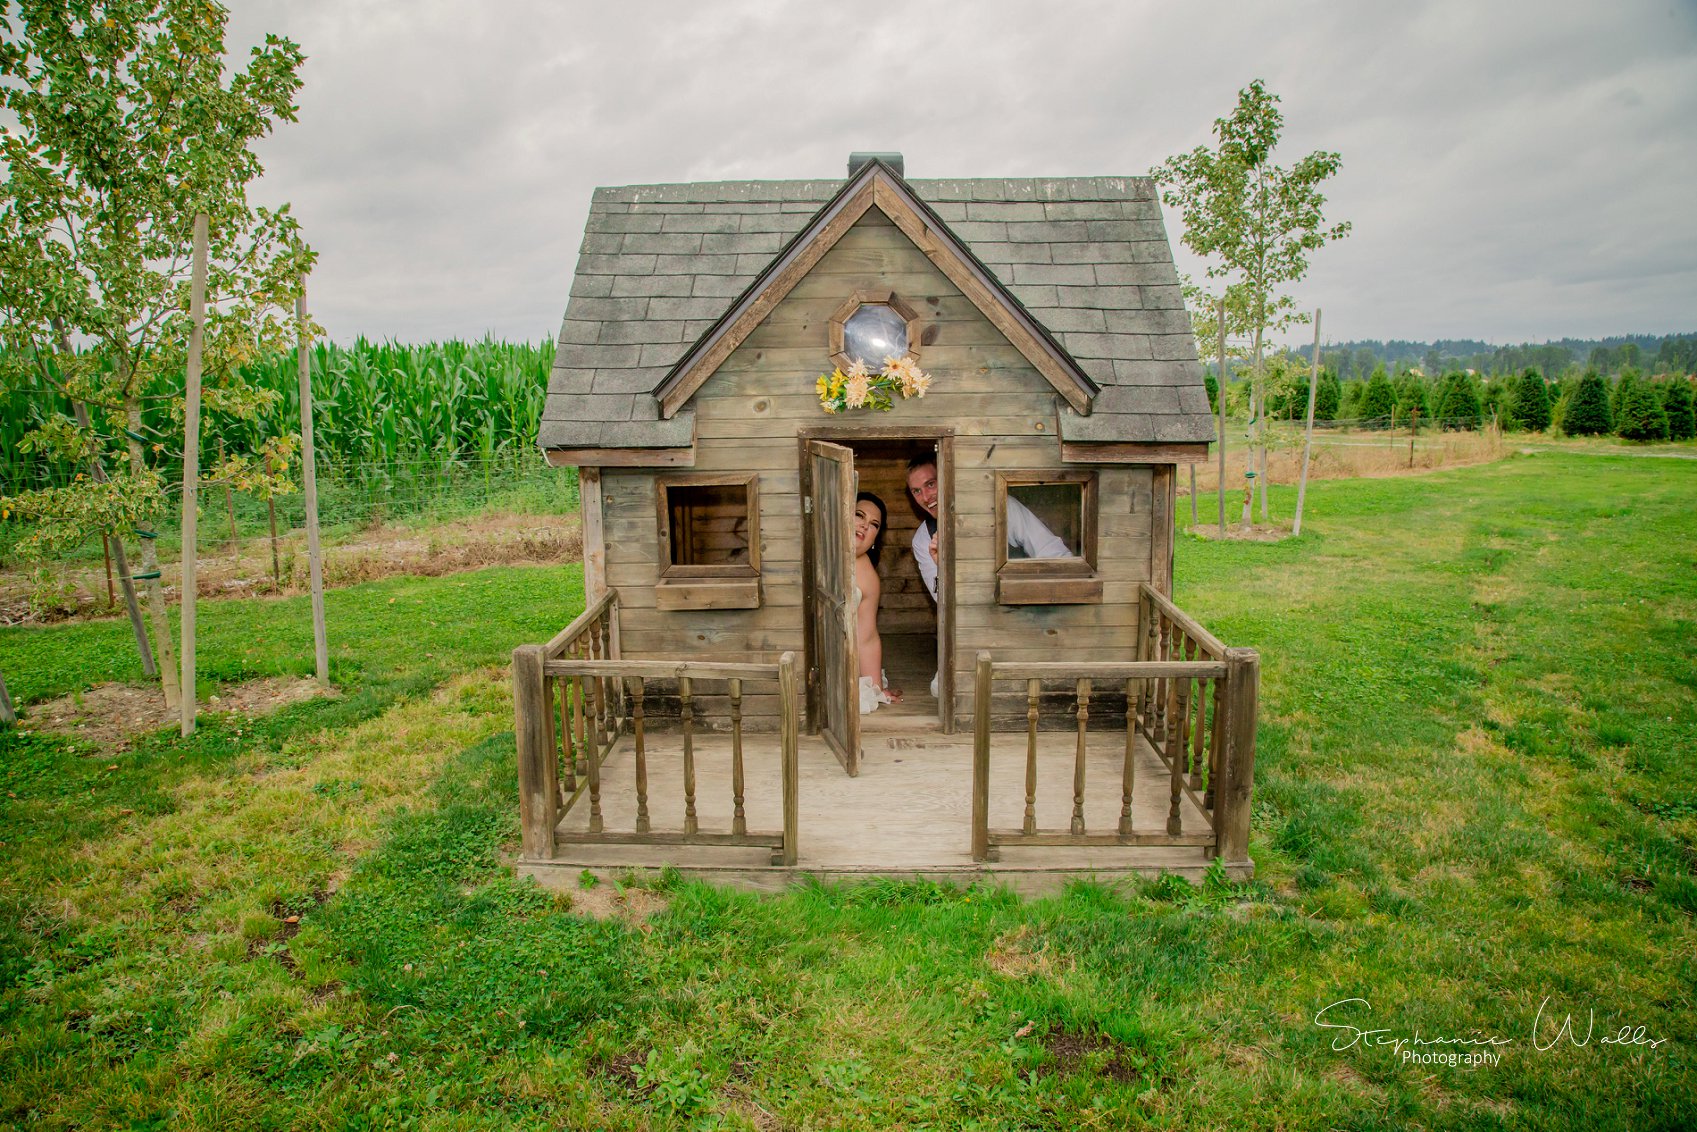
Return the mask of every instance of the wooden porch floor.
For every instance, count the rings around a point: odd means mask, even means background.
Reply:
[[[768,849],[743,847],[561,844],[553,861],[519,861],[518,871],[555,887],[574,887],[583,869],[609,874],[671,866],[706,881],[777,890],[807,875],[831,881],[875,877],[922,877],[964,884],[984,876],[1026,894],[1056,890],[1070,877],[1114,878],[1170,872],[1199,880],[1212,851],[1197,846],[1002,847],[1000,859],[980,864],[970,854],[972,736],[915,728],[904,733],[872,732],[864,736],[861,773],[851,780],[820,738],[802,736],[800,746],[798,865],[773,867]],[[1071,812],[1075,737],[1069,732],[1040,733],[1036,814],[1039,829],[1067,831]],[[745,807],[749,832],[782,830],[779,748],[777,735],[745,735]],[[1113,832],[1119,818],[1123,733],[1091,734],[1087,752],[1085,819],[1090,832]],[[695,736],[697,808],[701,831],[730,831],[732,806],[729,735],[712,733]],[[989,826],[993,829],[1019,829],[1024,805],[1025,734],[1021,732],[992,735]],[[646,737],[652,830],[683,829],[681,734],[665,733]],[[625,735],[602,768],[602,806],[607,832],[635,829],[634,740]],[[1170,778],[1164,764],[1141,737],[1138,741],[1133,813],[1136,832],[1165,832]],[[588,830],[589,801],[586,793],[559,823],[561,832]],[[1186,797],[1180,811],[1185,834],[1208,832],[1208,818]]]

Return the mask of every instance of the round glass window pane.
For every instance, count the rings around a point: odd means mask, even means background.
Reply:
[[[844,323],[844,352],[850,359],[864,362],[871,369],[880,369],[888,358],[905,356],[909,348],[906,320],[891,307],[880,304],[862,304]]]

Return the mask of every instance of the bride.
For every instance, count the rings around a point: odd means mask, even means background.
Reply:
[[[881,583],[878,566],[887,518],[886,506],[875,493],[859,492],[854,511],[853,541],[855,554],[854,581],[860,596],[857,618],[857,638],[860,710],[863,715],[874,711],[881,704],[898,702],[902,696],[900,690],[888,686],[882,671],[882,643],[877,627],[877,618],[881,594]]]

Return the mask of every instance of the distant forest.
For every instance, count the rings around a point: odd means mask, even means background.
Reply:
[[[1697,332],[1664,336],[1631,334],[1592,340],[1567,338],[1550,343],[1497,346],[1475,340],[1403,341],[1355,341],[1321,346],[1321,363],[1342,381],[1367,380],[1376,366],[1383,364],[1390,375],[1417,369],[1428,378],[1455,370],[1472,371],[1482,376],[1518,374],[1532,368],[1551,381],[1577,371],[1593,370],[1606,377],[1634,369],[1642,374],[1697,373]],[[1305,347],[1288,352],[1308,363],[1312,347]]]

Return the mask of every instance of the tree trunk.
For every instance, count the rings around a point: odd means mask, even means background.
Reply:
[[[146,581],[150,617],[158,653],[159,673],[168,711],[177,711],[180,703],[179,677],[161,578],[155,538],[141,538],[141,556],[142,574],[151,576]],[[130,435],[128,443],[132,474],[139,474],[145,470],[145,460],[142,443],[138,438],[142,424],[139,394],[130,393],[125,399]]]
[[[1253,396],[1255,407],[1255,429],[1256,443],[1251,454],[1251,465],[1257,465],[1255,457],[1258,452],[1257,479],[1259,483],[1261,518],[1264,523],[1268,521],[1268,508],[1266,482],[1267,476],[1266,403],[1264,383],[1264,329],[1258,324],[1254,342]]]
[[[114,531],[107,538],[125,598],[126,607],[136,641],[144,675],[149,678],[156,676],[157,672],[145,625],[136,596],[134,584],[124,547],[121,533]],[[75,417],[80,427],[92,435],[92,422],[86,403],[79,401],[74,404]],[[91,458],[91,473],[94,481],[104,483],[107,477],[102,459],[97,454]],[[61,333],[60,350],[69,351],[68,338]]]

